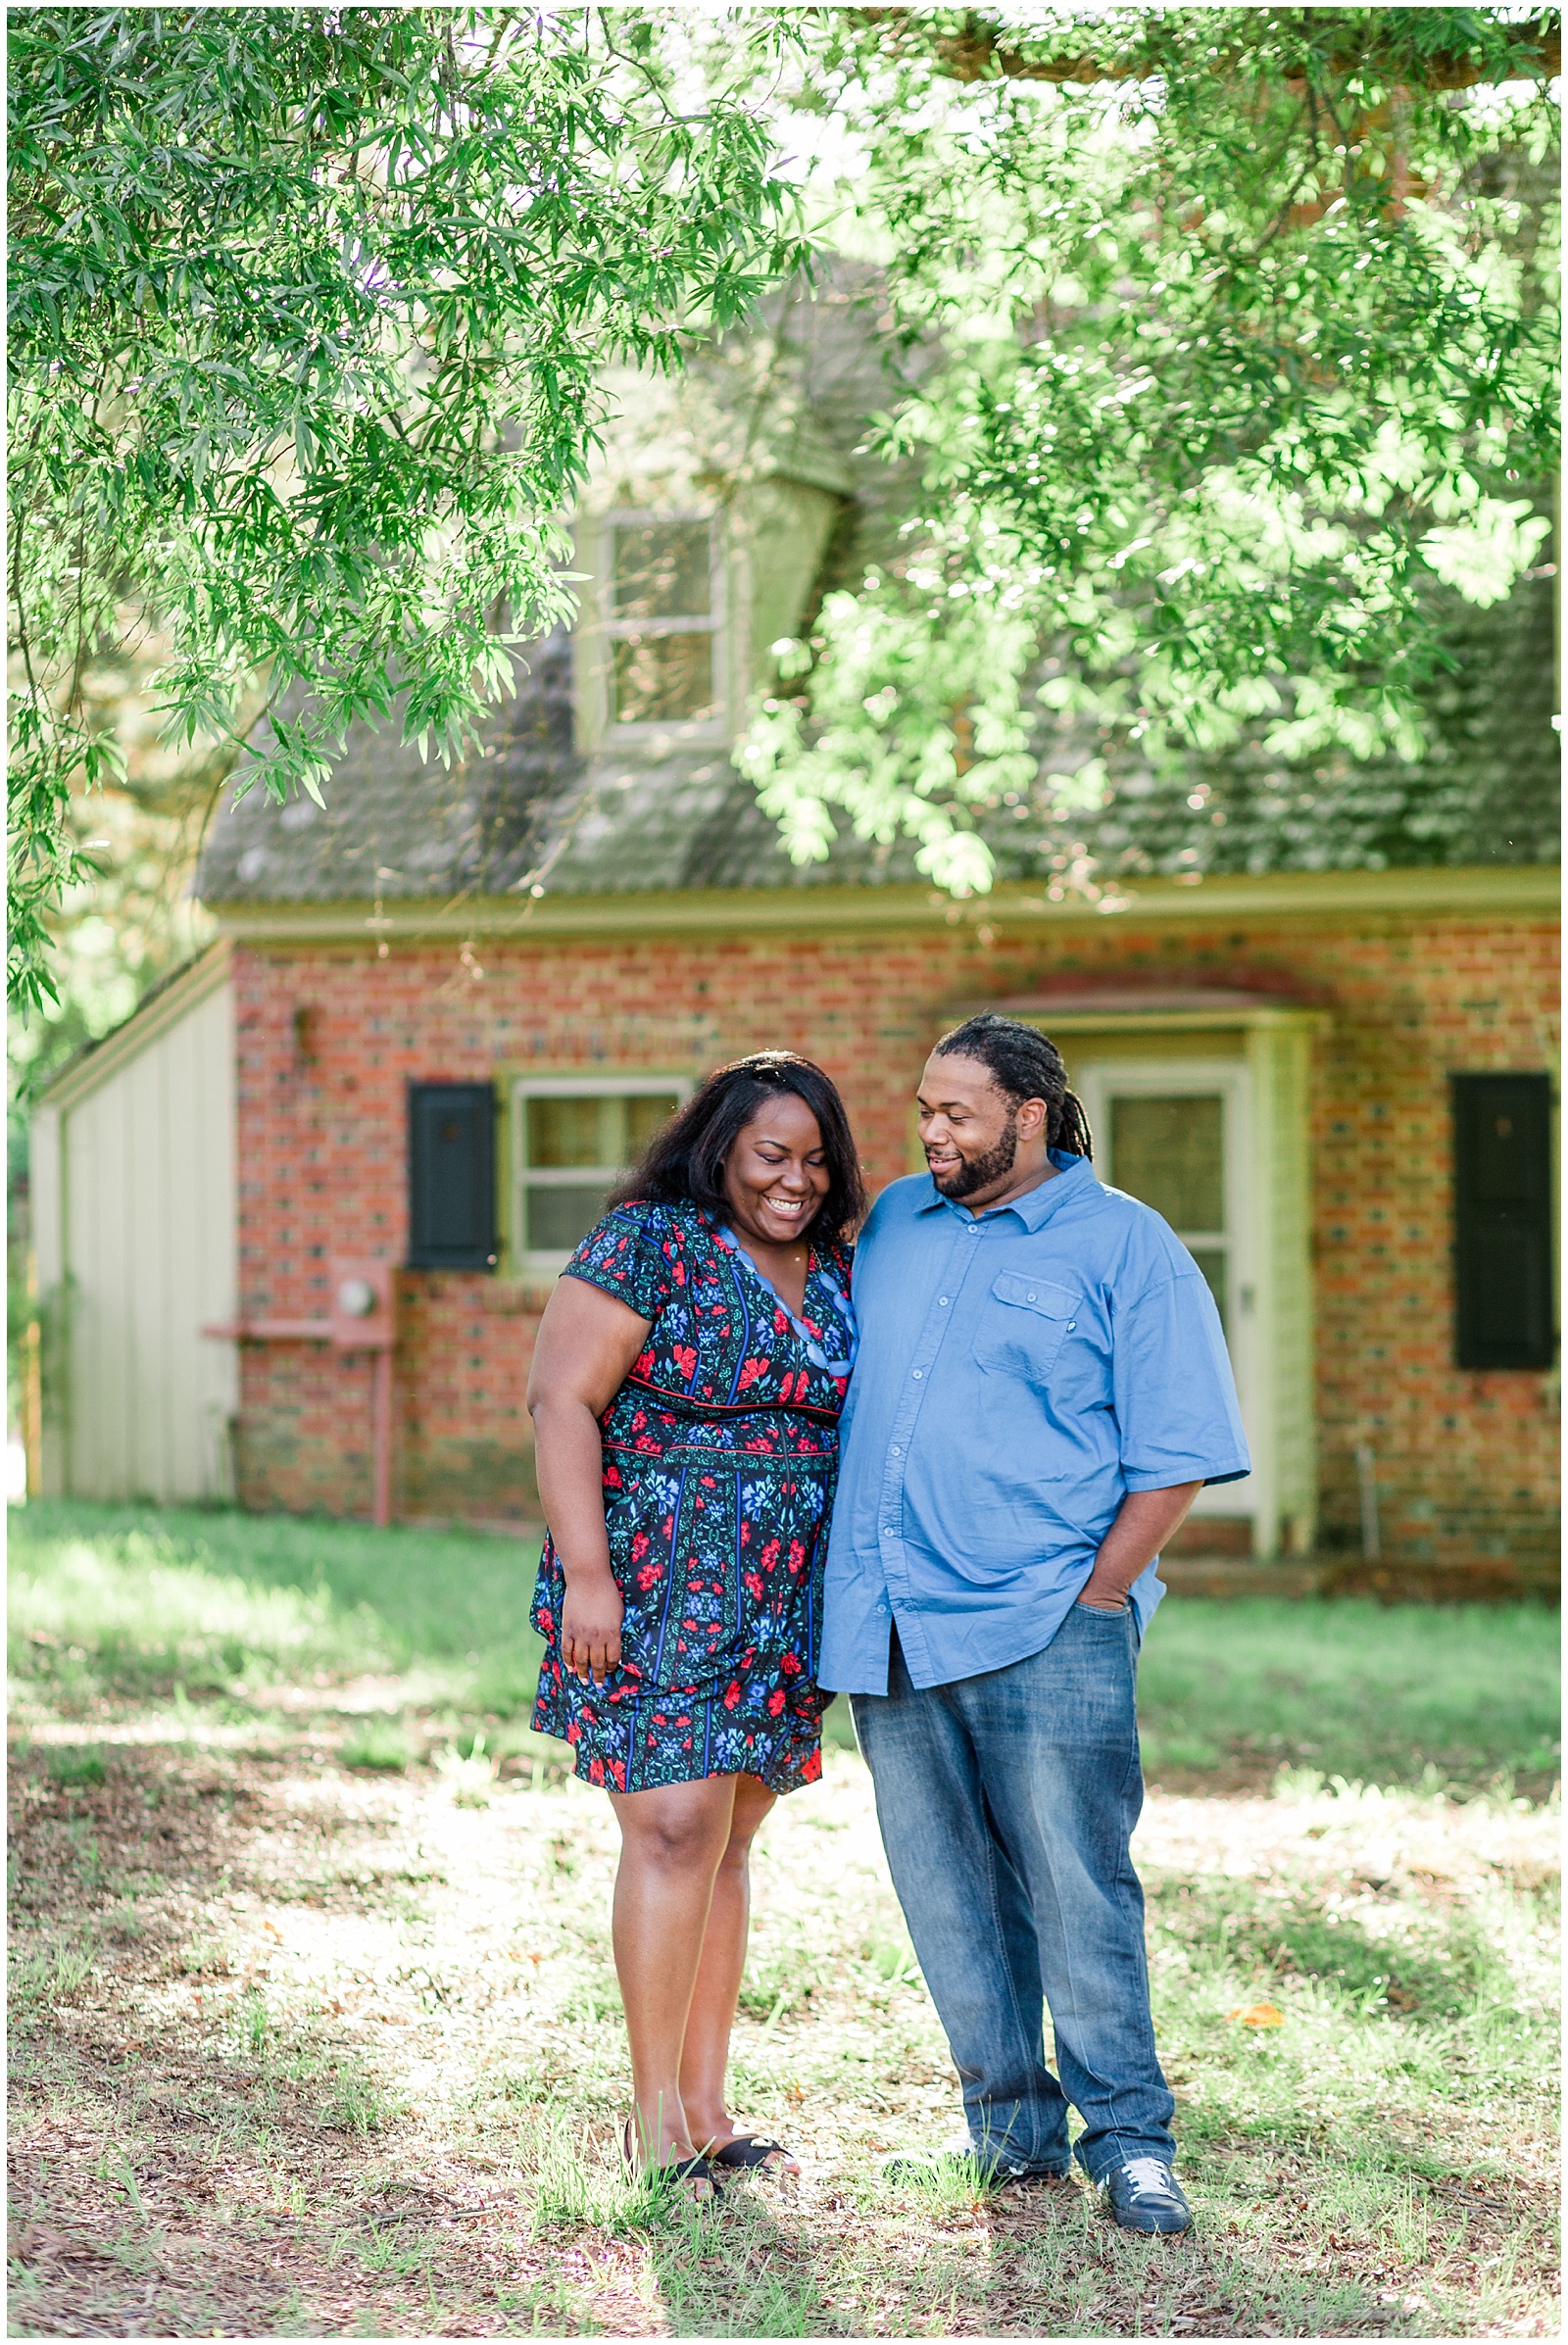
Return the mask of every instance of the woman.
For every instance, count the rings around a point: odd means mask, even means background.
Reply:
[[[546,1643],[534,1726],[574,1745],[576,1774],[609,1791],[623,1838],[613,1905],[613,1947],[630,2040],[635,2109],[625,2130],[625,2157],[710,2198],[725,2168],[800,2169],[781,2146],[736,2128],[726,2107],[724,2075],[748,1934],[750,1842],[777,1796],[819,1776],[822,1696],[815,1684],[822,1568],[837,1458],[837,1424],[855,1352],[847,1240],[865,1203],[849,1124],[833,1083],[806,1058],[770,1050],[718,1070],[666,1127],[571,1259],[541,1319],[528,1393],[548,1537],[532,1617]]]

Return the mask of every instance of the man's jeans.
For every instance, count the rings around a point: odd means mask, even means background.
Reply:
[[[887,1696],[854,1696],[856,1730],[874,1780],[879,1820],[896,1889],[960,2076],[971,2140],[980,2159],[1013,2171],[1066,2173],[1070,2167],[1068,2102],[1086,2121],[1075,2154],[1093,2179],[1137,2155],[1171,2160],[1173,2101],[1156,2058],[1150,2005],[1141,1891],[1127,1849],[1143,1797],[1135,1716],[1136,1644],[1133,1615],[1074,1605],[1047,1649],[1004,1669],[920,1691],[912,1687],[895,1635]],[[1053,2021],[1060,2083],[1044,2065],[1043,2005]]]

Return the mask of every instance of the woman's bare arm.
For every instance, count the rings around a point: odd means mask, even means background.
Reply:
[[[623,1600],[612,1573],[603,1500],[603,1463],[599,1420],[642,1351],[652,1323],[613,1297],[576,1278],[564,1275],[553,1292],[538,1329],[526,1401],[535,1426],[538,1486],[567,1588],[560,1636],[564,1666],[582,1680],[599,1684],[619,1662]]]

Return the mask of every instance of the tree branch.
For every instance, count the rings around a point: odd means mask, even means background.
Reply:
[[[1508,46],[1495,62],[1482,60],[1469,45],[1433,49],[1423,57],[1415,46],[1393,41],[1385,19],[1406,13],[1391,9],[1377,31],[1369,32],[1358,45],[1325,56],[1326,70],[1337,75],[1369,69],[1387,72],[1408,86],[1444,91],[1532,76],[1549,80],[1561,71],[1560,20],[1556,11],[1544,11],[1531,24],[1496,25]],[[1004,28],[982,17],[972,15],[958,32],[937,36],[931,52],[941,71],[963,83],[996,78],[1080,84],[1117,83],[1154,78],[1167,71],[1168,63],[1157,42],[1157,18],[1150,25],[1155,37],[1120,54],[1095,55],[1082,52],[1032,54],[1005,44]],[[866,24],[888,24],[901,47],[919,31],[919,20],[904,8],[869,7],[856,12]]]

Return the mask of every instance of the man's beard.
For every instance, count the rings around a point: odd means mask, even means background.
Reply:
[[[943,1197],[957,1200],[966,1197],[1004,1176],[1014,1166],[1017,1144],[1017,1115],[1014,1109],[995,1147],[982,1156],[972,1159],[963,1159],[956,1172],[945,1177],[933,1173],[933,1179]]]

